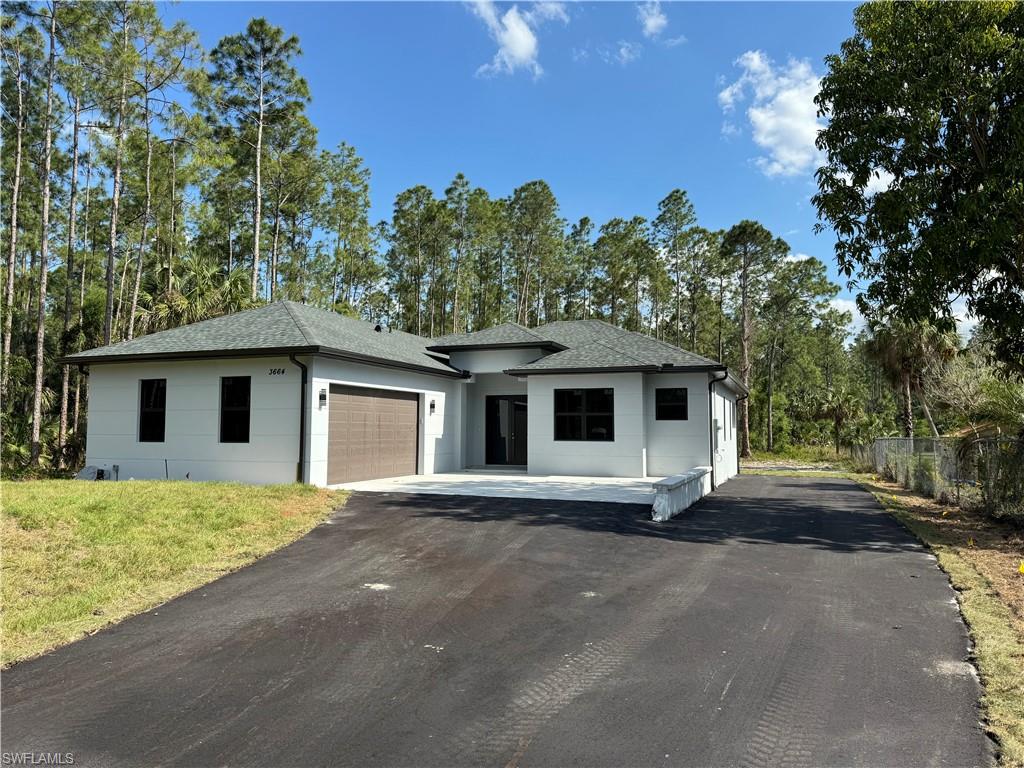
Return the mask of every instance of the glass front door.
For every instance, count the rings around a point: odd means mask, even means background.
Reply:
[[[486,463],[492,465],[514,465],[525,466],[527,462],[527,395],[498,395],[486,397]]]

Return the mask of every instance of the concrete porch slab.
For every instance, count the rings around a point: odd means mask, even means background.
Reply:
[[[593,501],[638,504],[653,504],[654,494],[652,483],[661,478],[624,478],[529,475],[523,473],[464,470],[430,475],[414,475],[333,485],[330,488],[358,491],[416,494],[427,494],[577,501]]]

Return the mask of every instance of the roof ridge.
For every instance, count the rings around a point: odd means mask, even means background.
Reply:
[[[312,346],[317,344],[310,339],[310,334],[309,329],[299,317],[292,307],[293,302],[289,300],[282,300],[280,303],[284,306],[285,310],[299,331],[306,343]]]
[[[673,350],[680,351],[710,363],[716,363],[720,364],[719,362],[684,348],[672,344],[660,339],[635,332],[630,332],[643,337],[660,345],[660,346],[669,348]]]
[[[599,345],[615,353],[634,360],[640,364],[647,365],[647,362],[623,350],[618,349],[598,340],[592,340],[580,345],[581,347],[590,344],[594,344]]]
[[[532,329],[515,321],[506,321],[505,325],[512,325],[529,334],[529,335],[542,341],[551,341],[538,334]]]

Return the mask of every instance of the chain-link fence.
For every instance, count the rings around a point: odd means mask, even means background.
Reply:
[[[995,517],[1008,518],[1024,524],[1024,442],[1014,438],[916,438],[878,438],[873,444],[854,449],[854,458],[871,467],[883,477],[931,498],[982,511]]]

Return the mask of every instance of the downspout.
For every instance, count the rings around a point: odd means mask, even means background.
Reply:
[[[712,491],[717,488],[716,477],[714,452],[715,434],[714,420],[713,393],[714,385],[728,378],[728,370],[723,368],[721,377],[711,377],[708,384],[709,424],[709,462],[711,473],[711,487]]]
[[[306,365],[301,362],[296,358],[295,353],[289,353],[289,361],[300,368],[301,374],[300,404],[299,427],[298,458],[296,482],[303,483],[304,456],[306,425],[306,391],[308,380],[308,370]]]

